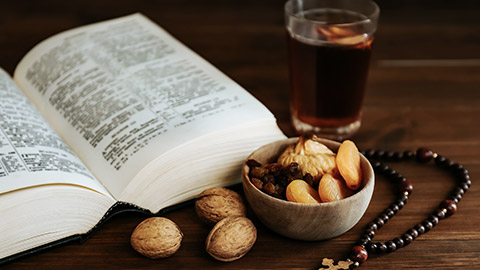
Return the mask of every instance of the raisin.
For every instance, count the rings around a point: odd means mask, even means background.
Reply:
[[[274,183],[275,181],[275,177],[273,175],[269,174],[265,175],[263,178],[263,182],[266,183],[271,183],[269,182]]]
[[[248,167],[252,168],[255,167],[260,167],[261,165],[260,163],[255,160],[251,159],[248,159],[246,163]]]
[[[269,172],[265,169],[266,168],[262,166],[260,167],[255,167],[251,169],[250,174],[251,177],[262,178]]]
[[[257,188],[261,190],[263,187],[263,183],[260,179],[253,177],[251,180],[252,184]]]
[[[314,178],[311,176],[312,175],[308,173],[305,175],[303,180],[309,184],[311,186],[313,186],[314,182]]]
[[[268,170],[268,173],[273,175],[276,176],[280,174],[281,174],[282,168],[283,168],[281,164],[277,163],[271,163],[273,164],[269,164],[265,165],[265,169]]]
[[[275,185],[271,182],[269,182],[264,185],[262,190],[273,197],[276,192],[276,188]]]

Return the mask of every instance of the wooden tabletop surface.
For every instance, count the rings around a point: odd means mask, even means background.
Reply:
[[[363,126],[353,139],[361,149],[376,148],[396,151],[411,150],[425,146],[465,166],[469,171],[473,184],[459,204],[457,213],[439,223],[433,230],[417,238],[413,243],[390,254],[372,255],[360,269],[480,269],[480,186],[476,181],[480,175],[480,4],[474,0],[445,1],[441,0],[378,0],[381,11],[380,25],[377,31],[364,109]],[[78,26],[138,12],[142,12],[239,83],[266,105],[276,116],[283,131],[289,136],[295,136],[289,121],[288,85],[283,7],[283,1],[265,0],[222,1],[218,0],[116,1],[33,1],[15,0],[2,3],[0,10],[0,65],[11,74],[22,56],[37,43],[54,34]],[[139,255],[130,247],[129,238],[134,227],[146,217],[139,214],[125,214],[114,217],[83,244],[69,244],[8,263],[2,269],[100,269],[191,269],[252,269],[316,269],[324,257],[342,259],[347,255],[367,224],[395,199],[394,186],[378,175],[373,199],[365,215],[355,227],[343,235],[328,241],[308,242],[292,240],[275,234],[260,223],[250,211],[249,216],[258,228],[258,238],[252,250],[242,259],[229,263],[218,262],[205,253],[204,242],[210,228],[198,219],[191,205],[165,215],[178,224],[185,234],[180,250],[172,257],[161,260],[150,260]],[[374,240],[385,241],[400,236],[409,228],[427,218],[450,193],[455,183],[449,175],[431,166],[421,166],[414,163],[390,164],[414,183],[415,190],[404,209],[379,231]]]

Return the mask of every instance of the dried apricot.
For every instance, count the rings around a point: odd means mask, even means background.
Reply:
[[[321,201],[320,197],[317,191],[306,182],[302,180],[294,180],[286,187],[286,196],[288,201],[303,203],[320,203]]]
[[[353,142],[349,140],[345,140],[340,146],[336,157],[336,161],[338,170],[345,181],[348,188],[355,190],[359,188],[361,184],[362,179],[362,175],[360,163],[360,155],[356,146]]]
[[[337,201],[343,199],[352,195],[353,191],[348,188],[343,181],[343,180],[330,174],[324,174],[319,183],[318,192],[322,202],[328,202]]]

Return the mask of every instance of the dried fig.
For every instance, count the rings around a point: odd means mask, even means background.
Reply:
[[[287,166],[293,162],[298,163],[303,175],[310,174],[313,178],[320,179],[324,173],[332,173],[336,168],[335,154],[326,146],[316,140],[316,136],[311,137],[301,136],[296,144],[291,145],[278,157],[278,162],[284,166]]]

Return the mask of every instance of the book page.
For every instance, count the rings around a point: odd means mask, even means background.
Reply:
[[[35,108],[18,88],[8,74],[0,68],[0,194],[14,190],[29,187],[48,184],[72,184],[90,188],[104,194],[109,194],[99,183],[48,124]]]
[[[88,167],[115,197],[119,195],[131,179],[144,167],[156,157],[188,141],[213,132],[227,129],[257,120],[273,119],[272,114],[245,90],[211,65],[179,42],[158,26],[140,14],[129,16],[68,31],[46,40],[29,52],[17,67],[14,78],[46,118]]]

